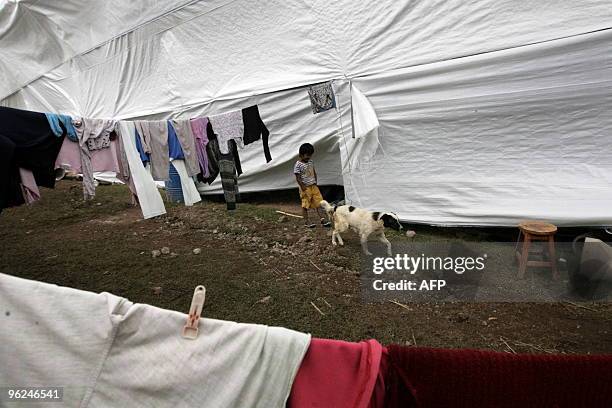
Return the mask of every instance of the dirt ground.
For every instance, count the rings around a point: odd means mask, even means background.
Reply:
[[[357,237],[349,234],[345,239],[347,246],[339,249],[330,247],[329,229],[305,230],[299,220],[289,217],[280,220],[275,208],[299,213],[298,205],[285,202],[242,203],[233,215],[225,211],[223,203],[207,200],[192,207],[168,204],[168,216],[142,221],[139,209],[131,207],[127,189],[122,186],[99,186],[94,202],[83,203],[80,183],[62,180],[54,190],[42,189],[43,200],[33,205],[5,210],[0,216],[0,272],[95,292],[107,291],[134,301],[186,312],[195,286],[203,283],[207,288],[207,298],[203,315],[212,318],[280,326],[310,333],[314,336],[354,341],[374,337],[384,344],[395,343],[405,345],[482,348],[510,352],[560,353],[612,353],[612,306],[604,304],[548,303],[390,303],[366,304],[361,301],[359,285],[359,243]],[[430,240],[450,235],[484,234],[479,230],[456,230],[416,227],[416,240]],[[151,252],[169,246],[171,254],[153,257]],[[200,248],[202,253],[194,254],[194,248]]]

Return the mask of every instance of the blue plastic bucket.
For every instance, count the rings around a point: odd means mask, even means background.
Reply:
[[[184,202],[184,200],[181,183],[179,175],[174,166],[170,162],[169,171],[169,180],[165,182],[166,194],[169,201],[174,202],[180,203]]]

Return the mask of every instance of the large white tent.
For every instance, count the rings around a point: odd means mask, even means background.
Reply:
[[[362,207],[395,211],[406,221],[452,225],[511,225],[524,218],[541,218],[563,225],[612,225],[612,0],[553,0],[531,1],[499,0],[381,0],[376,2],[304,0],[220,0],[169,2],[149,0],[120,1],[68,0],[59,2],[35,0],[0,0],[0,104],[20,108],[118,119],[195,117],[258,104],[264,121],[271,131],[270,144],[273,161],[266,165],[261,144],[252,144],[240,152],[244,173],[239,180],[241,192],[291,188],[294,184],[291,168],[300,143],[310,141],[317,149],[315,160],[321,184],[344,184],[348,201]],[[339,108],[313,115],[305,85],[332,80]],[[372,132],[353,132],[352,128],[377,121],[381,125]],[[220,192],[219,181],[202,191]]]

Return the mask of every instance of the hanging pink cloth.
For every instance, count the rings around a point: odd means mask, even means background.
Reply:
[[[384,401],[384,385],[376,387],[377,381],[381,381],[380,370],[382,347],[375,339],[356,343],[335,340],[319,339],[313,338],[294,381],[287,407],[292,408],[322,408],[326,407],[343,408],[379,408]],[[378,390],[373,399],[374,389]]]
[[[55,168],[62,168],[69,169],[78,173],[82,173],[81,162],[81,150],[78,142],[73,142],[65,137],[55,163]],[[111,171],[119,173],[119,167],[117,149],[117,141],[113,139],[110,143],[110,148],[91,151],[91,162],[93,171]]]
[[[29,170],[21,168],[19,168],[19,172],[21,180],[21,188],[24,200],[28,204],[32,204],[40,199],[40,192],[35,180],[33,173]]]

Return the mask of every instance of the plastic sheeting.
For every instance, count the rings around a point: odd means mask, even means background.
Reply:
[[[540,217],[561,224],[611,225],[609,183],[612,173],[605,153],[611,141],[610,85],[612,70],[609,54],[612,11],[609,0],[518,2],[511,0],[430,0],[369,2],[308,0],[253,2],[245,0],[187,1],[170,6],[151,0],[97,2],[69,0],[62,2],[0,1],[0,98],[3,105],[95,117],[132,118],[179,118],[216,113],[257,103],[271,132],[270,145],[273,161],[266,165],[259,143],[251,144],[241,155],[244,173],[239,179],[241,192],[293,187],[291,168],[301,142],[315,143],[317,170],[321,184],[345,184],[348,199],[358,206],[396,211],[403,220],[438,224],[510,225],[523,218]],[[349,80],[369,99],[380,122],[376,155],[368,159],[355,149],[368,140],[352,139]],[[339,109],[312,116],[305,90],[298,87],[333,79]],[[219,182],[200,191],[220,192]]]

